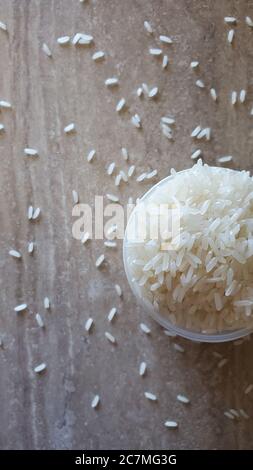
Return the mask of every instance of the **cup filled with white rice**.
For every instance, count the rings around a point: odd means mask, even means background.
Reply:
[[[209,166],[200,161],[191,168],[177,173],[175,171],[150,189],[139,201],[129,219],[124,239],[123,254],[126,274],[132,290],[147,312],[164,327],[174,333],[196,341],[219,342],[233,340],[250,334],[253,330],[253,180],[249,172]]]

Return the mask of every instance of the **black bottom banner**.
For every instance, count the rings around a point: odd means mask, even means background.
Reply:
[[[0,458],[1,468],[8,468],[7,465],[25,465],[28,469],[29,466],[52,465],[55,467],[59,466],[62,468],[82,468],[83,465],[87,468],[108,469],[119,467],[124,468],[124,466],[139,466],[148,467],[152,465],[171,466],[183,465],[189,467],[192,465],[201,465],[208,467],[223,465],[239,466],[243,468],[253,468],[253,451],[235,451],[231,450],[225,451],[216,450],[208,451],[197,450],[157,451],[137,451],[133,450],[129,451],[104,451],[68,450],[23,450],[19,451],[13,450],[0,450]],[[6,467],[2,467],[5,463]]]

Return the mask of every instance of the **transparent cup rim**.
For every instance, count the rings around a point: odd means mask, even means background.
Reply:
[[[197,342],[218,343],[236,340],[244,337],[252,333],[253,327],[249,328],[244,328],[228,331],[213,333],[212,334],[199,332],[180,327],[173,324],[170,320],[165,318],[156,311],[150,302],[142,297],[136,285],[131,278],[127,261],[127,250],[126,246],[127,240],[127,231],[136,208],[135,207],[129,218],[125,232],[123,243],[123,262],[126,275],[128,282],[133,293],[137,299],[139,304],[148,312],[150,316],[164,328],[174,334],[193,341]],[[139,200],[143,203],[147,197],[159,187],[166,183],[169,180],[174,178],[174,175],[168,175],[150,188]],[[235,171],[239,171],[228,168],[216,167],[211,167],[218,170]],[[189,171],[189,169],[185,169],[177,173],[181,173]]]

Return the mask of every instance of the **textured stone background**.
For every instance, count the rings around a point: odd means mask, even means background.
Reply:
[[[244,23],[245,14],[253,16],[252,1],[154,0],[89,0],[84,5],[75,0],[0,0],[0,20],[8,24],[8,35],[0,30],[0,97],[12,101],[13,110],[2,111],[0,118],[6,130],[0,137],[0,219],[1,235],[0,282],[1,298],[0,331],[4,346],[0,349],[0,447],[24,449],[66,448],[99,449],[178,449],[253,448],[253,419],[232,422],[222,415],[229,408],[243,408],[252,416],[253,395],[244,395],[244,388],[253,381],[252,363],[253,341],[246,341],[241,345],[203,345],[177,340],[187,349],[184,355],[174,350],[173,342],[137,305],[127,285],[123,270],[120,243],[117,250],[105,249],[101,240],[84,246],[72,238],[72,188],[79,192],[81,202],[93,203],[95,195],[114,191],[113,182],[105,173],[105,166],[114,159],[123,168],[120,147],[126,146],[139,174],[148,168],[158,168],[160,179],[168,174],[172,166],[179,170],[191,165],[190,154],[195,147],[189,134],[197,124],[213,127],[213,139],[208,143],[201,143],[205,161],[214,165],[216,156],[233,154],[236,168],[252,169],[252,151],[253,139],[251,109],[253,77],[253,32]],[[158,34],[170,34],[174,39],[173,46],[166,46],[171,63],[167,71],[162,71],[160,61],[148,55],[148,48],[157,43]],[[60,47],[56,42],[57,37],[78,32],[92,33],[96,44],[90,48]],[[206,91],[194,87],[195,77],[188,65],[193,58],[200,61],[199,75],[209,88],[214,85],[220,95],[216,105]],[[136,98],[135,91],[142,82],[159,86],[161,96],[155,101]],[[175,115],[176,123],[173,143],[162,136],[159,127],[160,116]],[[231,13],[239,19],[233,48],[228,45],[223,17]],[[128,186],[122,186],[119,192],[122,203],[131,195],[140,196],[149,186],[134,181]],[[243,88],[248,90],[247,104],[231,109],[228,93]],[[28,222],[26,214],[29,203],[42,208],[42,216],[38,223]],[[112,91],[105,88],[103,80],[114,75],[120,76],[120,87]],[[130,125],[130,116],[137,111],[143,119],[143,129],[140,133]],[[119,117],[114,106],[123,95],[127,100],[130,109]],[[94,262],[103,250],[107,254],[107,265],[102,271],[95,270]],[[91,54],[99,48],[108,54],[102,64],[92,63]],[[22,156],[26,145],[38,148],[40,156],[34,160]],[[112,305],[118,306],[119,315],[114,324],[109,326],[106,317]],[[35,376],[32,368],[44,360],[49,367],[43,376]],[[142,28],[145,19],[151,20],[156,32],[153,40]],[[28,303],[30,311],[17,316],[12,308],[23,301]],[[175,401],[178,393],[189,394],[192,404],[187,407]],[[148,363],[148,375],[142,379],[138,376],[138,365],[143,359]],[[139,331],[140,320],[145,320],[153,330],[149,338]],[[84,322],[90,316],[94,318],[95,326],[90,336],[84,332]],[[46,323],[45,332],[38,328],[33,315],[39,310]],[[229,359],[227,365],[218,370],[214,350]],[[175,432],[164,428],[165,419],[176,419],[180,426]],[[115,348],[103,337],[106,329],[115,334],[118,344]],[[74,120],[78,132],[64,136],[63,127]],[[95,393],[101,395],[101,405],[95,412],[89,405]],[[116,297],[113,285],[117,280],[124,289],[123,302]],[[158,394],[158,403],[148,402],[143,395],[146,389]],[[85,156],[92,147],[98,151],[93,165],[87,164]],[[14,247],[24,252],[20,263],[7,254]],[[44,40],[52,50],[53,58],[48,58],[40,49]],[[29,240],[35,240],[36,248],[32,257],[27,254],[26,245]],[[51,312],[44,311],[43,299],[46,295],[52,300]]]

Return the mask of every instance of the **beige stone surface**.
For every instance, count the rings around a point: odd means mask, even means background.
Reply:
[[[35,449],[222,449],[251,449],[253,440],[253,394],[244,395],[245,386],[253,382],[252,362],[253,346],[251,339],[238,346],[197,344],[177,339],[186,348],[183,355],[174,350],[173,343],[137,304],[127,284],[122,265],[121,243],[116,251],[105,248],[102,241],[93,240],[85,247],[72,237],[72,189],[78,190],[80,201],[94,205],[94,196],[118,191],[122,203],[145,192],[151,185],[133,183],[115,190],[112,179],[105,174],[105,165],[114,160],[120,169],[125,165],[120,153],[122,145],[128,148],[131,162],[137,165],[137,175],[148,169],[158,168],[159,179],[168,176],[171,166],[179,170],[191,165],[190,154],[196,147],[189,135],[196,125],[212,126],[213,134],[210,143],[200,143],[206,163],[213,164],[218,155],[233,155],[236,168],[252,169],[252,151],[253,139],[251,109],[253,77],[253,31],[243,23],[245,15],[253,16],[253,6],[251,1],[163,0],[88,0],[82,4],[77,0],[0,0],[0,20],[8,24],[8,34],[0,29],[0,98],[12,101],[13,109],[0,112],[5,131],[0,135],[0,251],[0,283],[1,297],[0,334],[4,344],[0,349],[0,448]],[[169,34],[174,40],[173,46],[161,46],[169,54],[170,66],[163,72],[160,59],[149,56],[148,47],[159,45],[158,34]],[[59,46],[56,41],[58,36],[71,35],[79,31],[94,35],[94,43],[91,47]],[[160,117],[169,114],[176,117],[174,141],[168,141],[159,130]],[[139,99],[134,92],[142,82],[159,87],[158,100]],[[229,14],[238,17],[233,48],[226,41],[228,29],[222,18]],[[248,91],[246,104],[230,108],[229,93],[244,88]],[[222,414],[229,408],[243,408],[250,416],[249,420],[230,421]],[[27,209],[30,204],[43,210],[40,220],[34,223],[27,221]],[[130,124],[130,116],[137,112],[142,117],[143,129],[139,132]],[[127,100],[128,110],[118,117],[114,107],[122,96]],[[120,86],[110,91],[104,86],[104,79],[119,76]],[[107,264],[100,272],[95,267],[95,260],[102,252],[106,252]],[[94,63],[90,56],[97,50],[105,50],[106,58],[102,63]],[[108,325],[107,314],[114,304],[120,313],[112,325]],[[23,157],[25,146],[38,148],[39,158]],[[175,401],[178,393],[188,394],[192,403],[188,407]],[[179,428],[173,432],[163,427],[166,419],[178,420]],[[149,337],[139,331],[139,321],[146,321],[153,331]],[[12,259],[7,253],[13,247],[23,252],[22,261]],[[143,29],[143,20],[152,22],[155,33],[151,38]],[[219,370],[214,350],[227,358],[229,362]],[[42,362],[47,362],[47,371],[39,377],[32,369]],[[138,369],[142,360],[148,363],[147,377],[139,378]],[[66,136],[62,129],[71,122],[76,123],[76,133]],[[104,336],[105,329],[117,337],[117,346],[110,345]],[[28,311],[17,315],[13,308],[24,301],[29,305]],[[46,324],[44,331],[37,327],[35,312],[40,312]],[[88,335],[83,326],[90,315],[94,318],[94,327]],[[91,409],[91,400],[98,392],[102,402],[97,410]],[[91,148],[96,148],[97,154],[92,164],[87,164],[86,155]],[[117,298],[113,285],[117,281],[124,290],[123,300]],[[212,85],[218,90],[218,104],[211,100],[208,90]],[[144,396],[146,390],[158,395],[158,403],[149,402]],[[193,59],[200,60],[199,72],[192,72],[188,66]],[[207,89],[200,90],[194,84],[197,76],[204,80]],[[46,57],[41,48],[45,41],[52,51],[52,58]],[[44,311],[43,300],[47,295],[53,304],[50,311]],[[34,240],[35,250],[32,256],[27,253],[27,242]]]

